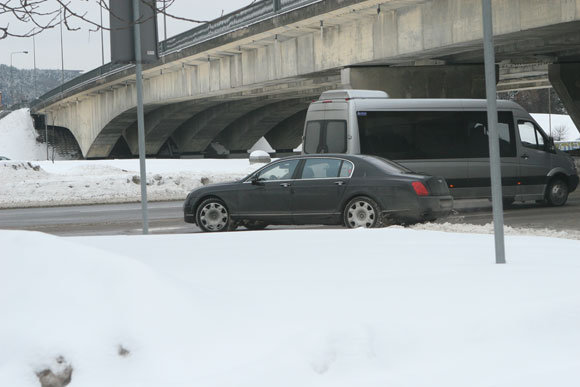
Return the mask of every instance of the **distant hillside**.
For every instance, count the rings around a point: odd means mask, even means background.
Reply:
[[[10,66],[4,65],[0,65],[0,91],[2,94],[2,105],[9,106],[15,103],[30,101],[55,88],[61,84],[61,70],[50,70],[36,69],[36,77],[34,77],[34,70],[30,69],[19,69],[15,67],[12,68],[12,76]],[[77,70],[64,70],[64,79],[65,82],[79,75],[83,71]]]

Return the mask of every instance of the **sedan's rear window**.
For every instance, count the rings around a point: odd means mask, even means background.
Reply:
[[[413,171],[393,161],[379,157],[375,156],[366,156],[364,159],[374,166],[387,173],[390,174],[413,173]]]

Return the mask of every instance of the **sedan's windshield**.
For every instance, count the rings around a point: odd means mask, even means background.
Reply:
[[[376,156],[365,156],[365,160],[366,160],[373,165],[390,174],[414,173],[413,171],[391,160]]]

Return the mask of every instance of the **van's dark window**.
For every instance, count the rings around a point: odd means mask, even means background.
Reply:
[[[326,127],[326,145],[327,147],[326,152],[331,153],[342,153],[346,152],[346,121],[328,121]]]
[[[306,154],[317,153],[342,153],[346,152],[346,121],[342,120],[321,120],[319,121],[309,121],[306,126],[304,141],[304,151]]]
[[[428,111],[370,111],[365,115],[358,115],[361,153],[375,155],[395,160],[416,159],[473,158],[488,157],[487,116],[486,112]],[[500,151],[502,157],[515,157],[516,153],[513,119],[511,112],[498,112],[499,121]]]
[[[304,149],[305,153],[315,153],[319,145],[320,140],[321,122],[319,121],[311,121],[306,125],[304,144]]]

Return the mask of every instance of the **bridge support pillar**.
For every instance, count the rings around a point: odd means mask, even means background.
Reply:
[[[563,103],[569,115],[580,132],[580,63],[562,63],[560,64],[550,64],[548,68],[548,74],[549,80],[555,90]]]
[[[397,67],[379,66],[351,67],[343,69],[341,75],[343,84],[354,89],[384,90],[393,98],[486,98],[485,88],[484,65],[475,65],[438,65]]]

